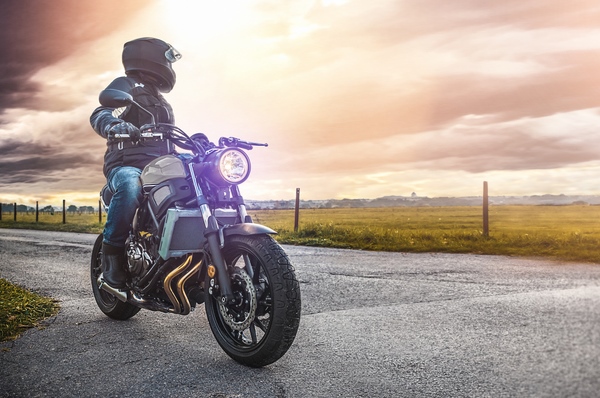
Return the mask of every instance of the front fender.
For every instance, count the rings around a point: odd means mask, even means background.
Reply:
[[[260,224],[250,223],[241,223],[228,226],[223,229],[223,233],[225,237],[235,235],[246,235],[273,234],[277,234],[277,232],[265,226]]]

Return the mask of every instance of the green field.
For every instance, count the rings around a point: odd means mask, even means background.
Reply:
[[[300,211],[298,233],[293,233],[294,215],[293,210],[251,211],[254,221],[267,225],[279,231],[278,240],[282,243],[371,250],[410,252],[435,252],[497,254],[527,256],[538,256],[572,261],[600,262],[600,207],[594,206],[490,206],[489,211],[489,237],[483,236],[483,224],[482,209],[478,207],[410,207],[359,209],[320,209]]]
[[[412,207],[376,208],[300,209],[299,230],[294,233],[294,210],[271,210],[249,211],[255,222],[269,226],[279,232],[277,238],[279,243],[370,250],[409,252],[440,252],[518,255],[600,263],[600,206],[489,206],[489,238],[482,234],[482,208],[474,207]],[[97,215],[67,214],[67,223],[62,225],[62,214],[42,215],[36,224],[34,214],[18,214],[16,224],[11,215],[4,213],[0,227],[13,228],[48,229],[67,231],[99,233],[102,229]]]

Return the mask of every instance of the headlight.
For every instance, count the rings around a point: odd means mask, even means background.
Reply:
[[[202,163],[196,165],[195,168],[198,176],[202,176],[218,186],[224,186],[241,184],[248,178],[251,168],[250,160],[245,152],[237,148],[229,147],[231,148],[215,148],[209,151]]]
[[[240,184],[246,180],[250,174],[250,159],[246,153],[236,148],[229,148],[225,149],[219,149],[209,154],[206,159],[203,167],[204,171],[204,176],[217,185],[222,186],[236,184]]]
[[[229,184],[239,184],[245,181],[249,175],[250,171],[250,162],[248,157],[244,152],[234,148],[230,148],[223,151],[219,154],[218,167],[220,175],[225,182]]]

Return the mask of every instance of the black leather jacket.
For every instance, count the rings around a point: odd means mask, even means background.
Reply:
[[[104,159],[104,175],[107,176],[114,167],[123,166],[131,166],[143,169],[151,160],[171,152],[171,146],[168,141],[154,140],[145,140],[136,144],[126,141],[120,144],[107,141],[107,149]],[[152,85],[143,81],[139,76],[130,76],[116,78],[107,88],[124,91],[132,95],[135,101],[154,114],[156,122],[174,124],[174,118],[172,108],[156,88]],[[90,122],[94,130],[103,138],[107,138],[110,128],[123,120],[129,122],[138,127],[151,122],[150,116],[136,107],[132,106],[117,109],[100,106],[94,110],[90,118]]]

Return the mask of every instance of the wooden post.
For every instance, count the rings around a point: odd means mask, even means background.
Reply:
[[[38,223],[39,217],[39,203],[40,202],[36,201],[36,214],[35,212],[36,216],[35,219],[36,221],[34,222]]]
[[[99,201],[99,212],[98,210],[99,221],[100,225],[102,222],[102,204],[100,199]]]
[[[66,202],[63,198],[63,224],[66,224]]]
[[[488,203],[488,185],[487,181],[484,181],[483,186],[483,234],[486,238],[487,237],[489,236],[489,224]]]
[[[13,218],[16,223],[17,220],[17,205],[18,204],[14,203],[13,210]]]
[[[297,188],[296,191],[295,211],[294,228],[294,232],[297,232],[298,230],[299,218],[299,214],[300,194],[300,188]]]
[[[0,221],[2,221],[2,215],[3,205],[4,204],[0,203]]]

